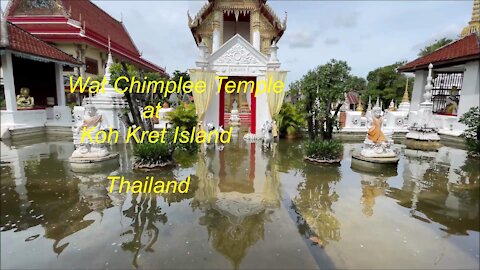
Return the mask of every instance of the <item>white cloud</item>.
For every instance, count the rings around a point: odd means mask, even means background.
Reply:
[[[339,14],[335,17],[334,22],[334,26],[339,27],[349,28],[353,28],[358,25],[357,24],[359,17],[360,14],[358,12],[355,11],[349,12]]]
[[[309,48],[313,47],[318,36],[318,32],[305,29],[300,29],[295,31],[295,32],[286,35],[286,39],[288,39],[289,47],[292,48]]]

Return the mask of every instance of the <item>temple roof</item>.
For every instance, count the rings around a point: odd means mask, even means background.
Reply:
[[[150,70],[165,74],[165,69],[158,66],[142,58],[140,53],[122,22],[118,21],[89,0],[58,0],[44,1],[48,7],[33,7],[26,0],[12,0],[9,4],[6,10],[7,19],[22,28],[46,41],[59,43],[70,42],[84,42],[108,51],[108,39],[110,38],[112,51],[115,56],[126,60],[144,68]]]
[[[408,63],[398,69],[401,72],[410,72],[421,69],[425,69],[431,62],[436,67],[446,67],[464,63],[468,61],[480,59],[480,43],[479,36],[474,33],[442,47],[431,53]]]
[[[257,0],[261,14],[265,16],[270,23],[283,34],[286,27],[286,19],[282,22],[278,17],[270,6],[266,4],[267,0]],[[208,0],[208,3],[205,4],[193,19],[189,16],[189,27],[194,28],[198,26],[214,9],[216,0]],[[258,8],[255,6],[246,5],[246,1],[237,1],[231,0],[222,2],[223,6],[222,9],[234,12],[237,11],[252,11]]]
[[[57,62],[78,66],[83,64],[74,58],[53,46],[48,44],[40,39],[34,36],[20,28],[9,22],[6,22],[8,35],[7,34],[8,42],[9,43],[0,45],[0,49],[7,49],[11,51],[15,54],[15,52],[31,55],[39,57],[40,59],[51,60]],[[0,30],[0,34],[2,34]]]

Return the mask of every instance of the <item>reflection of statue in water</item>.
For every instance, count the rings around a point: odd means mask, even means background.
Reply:
[[[368,131],[368,136],[367,138],[371,141],[375,143],[380,143],[385,141],[386,140],[384,135],[381,129],[383,121],[383,117],[381,115],[381,111],[380,107],[374,107],[372,113],[372,117],[371,122],[372,120],[372,125],[370,129]]]
[[[20,95],[16,95],[18,96],[16,97],[18,109],[30,109],[34,107],[34,98],[30,96],[30,89],[26,87],[24,87],[20,89]]]
[[[376,197],[384,195],[386,189],[388,185],[386,181],[380,177],[376,177],[370,176],[366,174],[361,174],[362,180],[361,182],[362,186],[362,198],[361,203],[362,201],[363,207],[362,212],[367,216],[373,216],[373,208],[375,204],[375,199]]]
[[[95,138],[97,133],[108,128],[106,122],[103,118],[101,114],[98,114],[97,109],[92,105],[87,105],[85,108],[85,114],[83,120],[78,123],[74,128],[74,142],[76,149],[72,154],[72,158],[91,158],[104,157],[109,155],[109,151],[107,150],[104,144],[98,143],[94,140],[90,141],[87,136],[83,142],[80,141],[82,130],[87,129],[92,136],[92,138]],[[100,141],[104,139],[99,138]]]

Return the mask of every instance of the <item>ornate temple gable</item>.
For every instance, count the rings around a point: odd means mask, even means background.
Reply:
[[[234,16],[237,20],[243,15],[251,15],[251,31],[259,29],[265,41],[271,43],[273,39],[278,42],[286,29],[287,19],[287,15],[282,22],[267,3],[266,5],[266,0],[211,0],[201,8],[193,19],[188,12],[188,24],[197,43],[204,41],[210,49],[212,48],[208,44],[211,40],[212,34],[215,28],[223,29],[223,15]],[[267,52],[263,47],[261,52]],[[262,47],[264,42],[262,40]]]
[[[261,73],[263,69],[266,69],[266,65],[268,60],[266,56],[257,51],[250,43],[238,34],[229,40],[213,54],[208,57],[208,61],[211,66],[221,74],[239,75],[248,76],[257,75]]]
[[[64,8],[59,0],[18,0],[16,1],[11,1],[6,9],[8,16],[25,15],[39,15],[50,16],[55,15],[64,16],[68,16],[68,14]]]

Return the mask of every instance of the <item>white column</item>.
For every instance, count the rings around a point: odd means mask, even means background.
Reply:
[[[256,29],[253,33],[253,46],[256,50],[260,51],[261,45],[261,39],[260,32],[257,30]]]
[[[472,107],[479,106],[480,90],[480,61],[476,60],[478,61],[473,61],[466,63],[465,67],[466,67],[464,74],[463,82],[461,92],[457,115],[460,117],[462,115],[466,112]]]
[[[66,102],[64,86],[63,69],[63,65],[59,64],[60,63],[55,63],[55,73],[56,85],[57,105],[60,106],[66,106]]]
[[[410,110],[411,111],[415,111],[419,110],[420,106],[420,104],[424,101],[423,99],[424,89],[427,82],[428,71],[426,70],[419,70],[415,71],[415,78],[412,95],[410,105],[411,103]]]
[[[16,98],[15,91],[14,78],[13,71],[12,56],[10,52],[6,51],[5,54],[1,58],[3,72],[4,80],[5,98],[7,111],[17,111]]]
[[[217,27],[216,27],[213,32],[212,43],[212,53],[213,53],[221,46],[221,42],[220,40],[221,36],[220,29]]]

